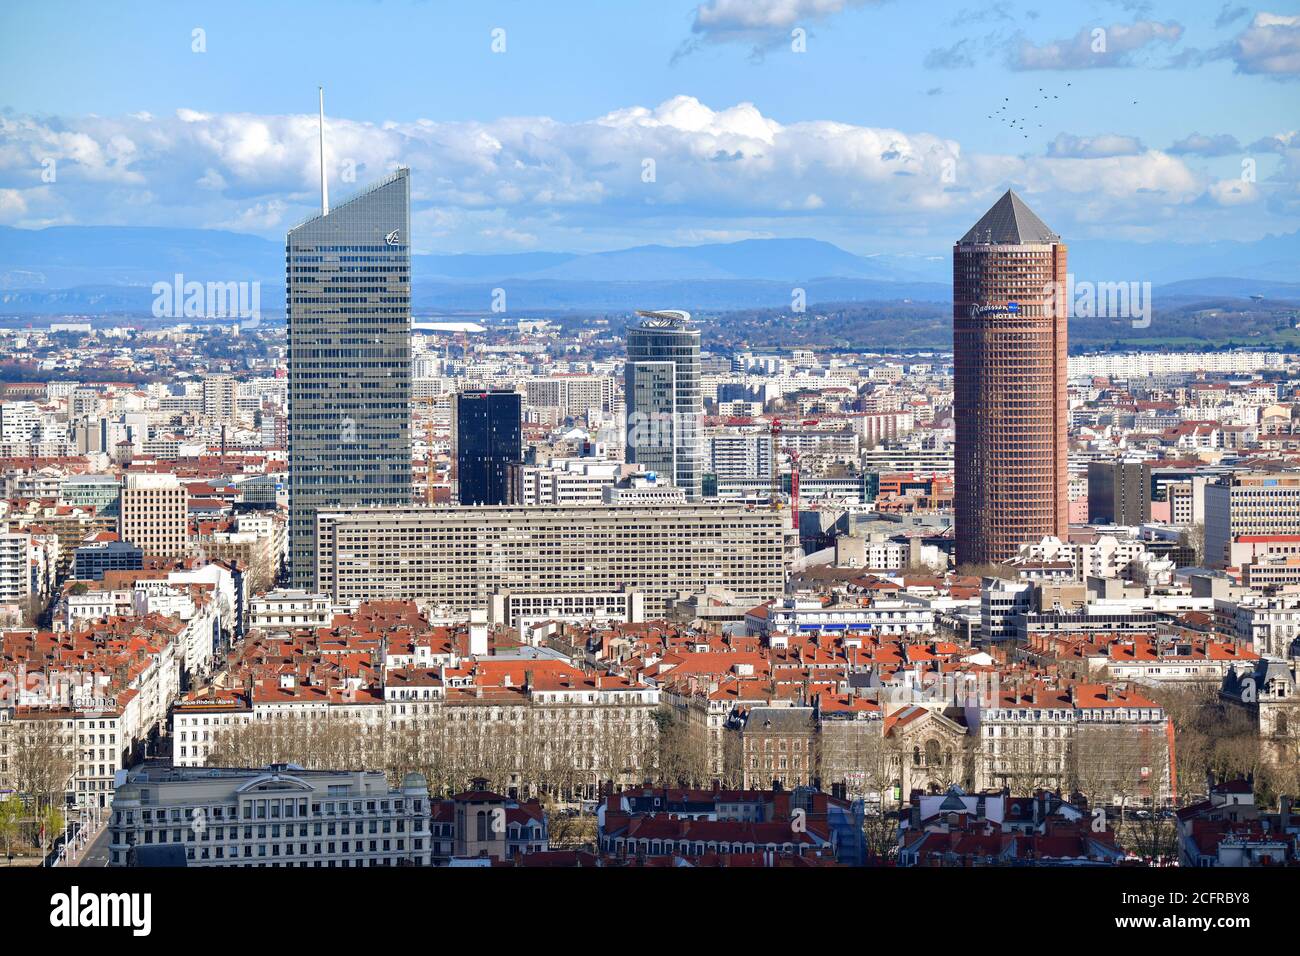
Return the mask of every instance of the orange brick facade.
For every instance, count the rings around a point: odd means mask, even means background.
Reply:
[[[958,564],[1000,562],[1015,555],[1020,544],[1049,536],[1065,536],[1068,531],[1067,408],[1067,315],[1050,292],[1065,287],[1067,250],[1059,241],[1012,244],[963,241],[954,247],[954,381],[956,546]]]

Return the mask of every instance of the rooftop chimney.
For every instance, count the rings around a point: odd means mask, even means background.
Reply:
[[[486,609],[477,608],[470,611],[469,646],[469,653],[473,656],[488,656],[488,636],[487,613]]]

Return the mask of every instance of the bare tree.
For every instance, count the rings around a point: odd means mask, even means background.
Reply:
[[[1143,859],[1156,863],[1173,859],[1178,855],[1178,834],[1175,820],[1157,810],[1145,815],[1140,814],[1129,821],[1124,834],[1124,845]]]
[[[56,717],[37,717],[13,722],[13,736],[14,750],[12,765],[16,790],[31,797],[39,809],[62,801],[76,768],[75,732],[64,728],[61,720]]]
[[[899,779],[901,752],[894,738],[885,738],[880,720],[848,722],[845,726],[836,728],[829,739],[823,738],[819,761],[819,769],[824,782],[844,783],[848,796],[862,799],[864,804],[863,832],[868,851],[876,858],[888,858],[897,851],[898,824],[891,807],[894,782]]]
[[[1070,752],[1070,775],[1073,789],[1084,795],[1093,807],[1113,806],[1117,796],[1114,781],[1115,770],[1112,761],[1113,756],[1124,744],[1122,731],[1118,727],[1102,725],[1096,726],[1082,725],[1076,728]]]
[[[1182,530],[1179,537],[1179,543],[1193,551],[1195,556],[1195,562],[1198,566],[1203,565],[1206,557],[1205,551],[1206,539],[1205,526],[1203,522],[1198,522]]]
[[[693,724],[685,714],[665,705],[656,712],[655,720],[659,740],[658,780],[662,785],[690,787],[708,785],[714,777],[707,729]]]

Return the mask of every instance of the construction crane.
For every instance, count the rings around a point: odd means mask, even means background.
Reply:
[[[430,398],[416,399],[419,404],[427,406],[427,416],[423,422],[424,441],[426,445],[425,466],[425,487],[424,498],[426,506],[435,504],[434,476],[435,472],[436,458],[434,453],[435,423],[433,417],[433,411],[436,404],[436,399]]]
[[[780,510],[780,472],[778,464],[778,455],[783,452],[787,455],[791,463],[791,484],[790,493],[792,525],[797,534],[799,527],[799,466],[800,452],[795,448],[783,446],[779,443],[783,428],[781,419],[773,419],[770,426],[771,446],[771,474],[770,507],[774,510]]]
[[[770,490],[769,505],[772,510],[780,510],[780,478],[777,457],[779,449],[779,442],[782,429],[781,420],[774,418],[770,424]]]
[[[800,452],[796,449],[788,448],[787,452],[791,463],[791,489],[790,493],[792,525],[797,535],[799,532],[799,512]]]

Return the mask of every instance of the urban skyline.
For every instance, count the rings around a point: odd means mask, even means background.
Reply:
[[[934,904],[926,872],[1023,898],[1011,930],[1243,929],[1285,922],[1286,872],[1300,864],[1300,243],[1296,141],[1286,98],[1300,75],[1300,16],[1286,9],[1120,2],[914,6],[879,0],[682,0],[533,7],[327,0],[307,11],[264,5],[135,6],[114,16],[68,0],[54,14],[22,0],[0,15],[0,83],[41,49],[66,69],[0,112],[0,867],[14,909],[45,923],[190,944],[204,880],[239,905],[291,868],[299,894],[453,892],[471,919],[496,916],[502,896],[474,892],[463,868],[564,881],[707,869],[771,895],[777,870],[822,870],[831,910],[876,888]],[[329,937],[389,942],[383,909],[327,913]],[[240,943],[284,932],[286,908],[254,905]],[[934,934],[965,940],[988,904],[974,899]],[[91,35],[125,62],[89,88]],[[157,53],[130,62],[143,9]],[[609,909],[575,893],[564,914],[603,918]]]
[[[1296,231],[1296,143],[1289,108],[1297,75],[1295,10],[1283,4],[1251,9],[1217,2],[1067,5],[939,3],[917,31],[914,11],[889,3],[676,0],[671,4],[581,4],[554,18],[507,3],[440,8],[414,2],[386,2],[381,17],[355,17],[343,0],[319,7],[320,37],[309,47],[296,43],[297,23],[248,3],[189,11],[151,3],[118,17],[87,4],[18,3],[7,7],[0,89],[26,92],[8,103],[1,222],[22,227],[117,224],[219,228],[274,237],[316,204],[316,115],[303,87],[324,84],[332,100],[331,172],[336,181],[368,182],[406,164],[422,183],[412,199],[418,252],[597,251],[658,242],[676,245],[772,236],[826,239],[858,254],[944,255],[947,243],[1009,186],[1072,238],[1201,243],[1212,237],[1246,240]],[[86,26],[67,67],[51,74],[40,59],[65,23],[60,7]],[[119,49],[166,70],[168,82],[104,63]],[[357,44],[391,52],[383,71],[350,54]],[[571,64],[551,54],[572,40],[587,56]],[[109,89],[92,77],[113,71]],[[53,159],[59,188],[46,180]],[[578,78],[602,70],[602,83]]]

